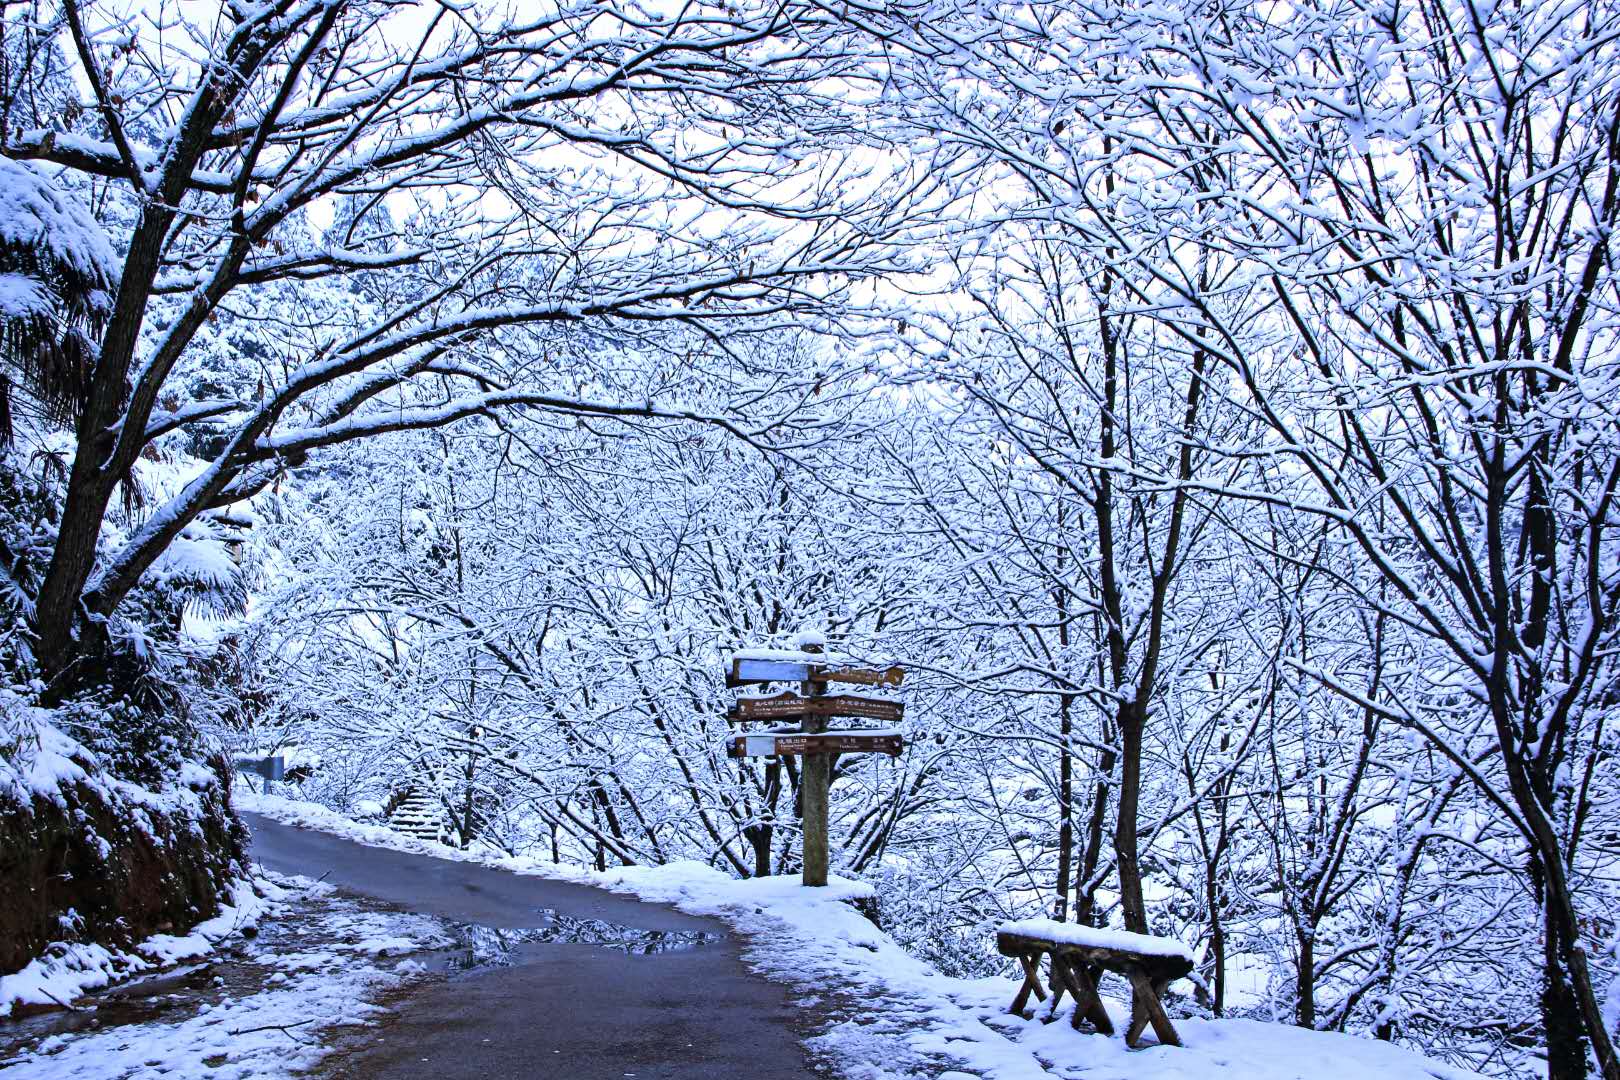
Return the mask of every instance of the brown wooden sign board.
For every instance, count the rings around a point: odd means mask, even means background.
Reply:
[[[753,697],[739,698],[727,714],[727,719],[734,721],[768,720],[798,718],[808,714],[808,699],[791,692],[784,692],[770,697]]]
[[[904,716],[904,705],[898,702],[850,695],[834,695],[812,699],[816,714],[821,716],[865,718],[898,723]]]
[[[905,671],[898,665],[879,670],[859,669],[831,670],[821,670],[812,676],[815,681],[844,683],[865,685],[897,687],[901,685]]]
[[[903,750],[903,737],[895,733],[864,733],[851,731],[814,734],[791,734],[741,735],[731,736],[726,743],[728,756],[734,758],[754,756],[781,756],[832,753],[882,753],[897,757]]]
[[[872,719],[892,723],[899,722],[904,716],[904,705],[898,702],[847,695],[807,698],[788,692],[770,697],[742,698],[727,712],[727,719],[733,722],[768,721],[816,716]]]

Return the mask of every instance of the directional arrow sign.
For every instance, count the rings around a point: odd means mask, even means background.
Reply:
[[[809,704],[810,700],[790,692],[786,692],[770,697],[749,697],[739,698],[727,714],[727,719],[735,722],[788,719],[797,719],[811,714]]]
[[[903,680],[904,670],[898,665],[879,670],[862,669],[822,670],[812,676],[814,680],[866,685],[898,687]]]
[[[727,738],[728,757],[807,755],[805,754],[874,752],[897,756],[903,751],[903,736],[895,731],[834,731],[820,734],[774,733],[759,735],[738,735]]]
[[[896,723],[903,719],[904,705],[898,702],[848,695],[808,698],[788,692],[770,697],[741,697],[727,714],[727,719],[733,722],[774,721],[805,718],[810,716],[860,718]]]
[[[815,713],[819,716],[865,718],[895,723],[901,720],[904,714],[904,705],[898,702],[850,695],[834,695],[811,699]]]

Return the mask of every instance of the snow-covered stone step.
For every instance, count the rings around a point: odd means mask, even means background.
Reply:
[[[405,798],[395,809],[388,820],[391,829],[414,838],[435,841],[441,840],[446,830],[442,811],[436,799],[423,793],[413,793]]]

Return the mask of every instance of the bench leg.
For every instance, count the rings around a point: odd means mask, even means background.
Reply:
[[[1043,987],[1039,964],[1039,955],[1021,957],[1022,965],[1026,973],[1026,977],[1037,1001],[1044,1001],[1046,997],[1046,991]]]
[[[1136,967],[1127,972],[1133,988],[1132,1005],[1132,1020],[1126,1036],[1127,1045],[1134,1048],[1138,1045],[1138,1038],[1150,1023],[1161,1045],[1182,1046],[1181,1041],[1162,1005],[1160,996],[1167,983],[1154,984],[1144,972]]]
[[[1111,1019],[1101,1001],[1093,971],[1086,965],[1067,959],[1063,963],[1063,973],[1068,986],[1076,1001],[1076,1006],[1072,1019],[1072,1026],[1078,1029],[1082,1020],[1089,1020],[1098,1032],[1105,1035],[1112,1035],[1114,1030]]]
[[[1134,1048],[1138,1046],[1138,1040],[1148,1023],[1148,1017],[1139,991],[1133,988],[1131,1020],[1125,1036],[1125,1041],[1129,1047]]]
[[[1050,1022],[1056,1018],[1056,1011],[1061,1001],[1063,994],[1070,989],[1067,974],[1066,961],[1060,956],[1053,953],[1050,957],[1050,972],[1049,985],[1053,993],[1053,997],[1043,1022]]]
[[[1037,961],[1027,956],[1019,956],[1019,961],[1025,976],[1024,981],[1014,1000],[1010,1012],[1021,1016],[1031,994],[1035,995],[1038,1000],[1044,1001],[1047,993],[1041,986]]]

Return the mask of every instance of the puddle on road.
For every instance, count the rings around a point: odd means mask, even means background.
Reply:
[[[405,909],[335,890],[327,895],[308,895],[266,921],[257,939],[234,941],[201,963],[155,973],[82,998],[73,1009],[0,1019],[0,1076],[9,1077],[13,1058],[49,1037],[163,1021],[178,1022],[199,1015],[201,1009],[229,999],[243,999],[275,987],[271,979],[281,969],[280,958],[292,954],[341,951],[357,943],[352,925],[338,926],[333,911],[348,914],[374,912],[397,914]],[[535,911],[536,928],[516,930],[433,920],[456,945],[387,953],[386,966],[402,960],[420,965],[416,969],[454,976],[534,961],[525,951],[553,944],[589,944],[641,957],[690,950],[719,943],[722,935],[708,932],[643,930],[600,920],[569,916],[545,907]]]
[[[522,960],[516,955],[528,946],[554,944],[592,944],[639,956],[691,950],[720,942],[721,934],[698,931],[670,931],[637,929],[602,920],[567,916],[546,907],[536,910],[543,925],[526,929],[503,929],[474,924],[452,924],[447,928],[458,940],[458,948],[440,951],[441,963],[428,966],[456,972],[469,972],[484,968],[512,966]]]

